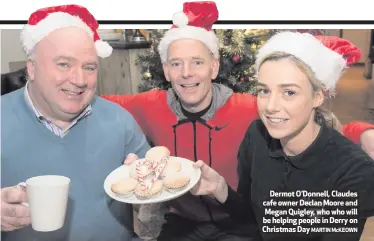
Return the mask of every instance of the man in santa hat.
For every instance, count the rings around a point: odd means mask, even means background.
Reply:
[[[99,63],[98,57],[107,58],[112,52],[111,47],[100,39],[97,33],[98,23],[85,7],[74,5],[66,5],[41,9],[33,13],[21,33],[21,40],[28,59],[27,64],[28,81],[26,87],[3,96],[1,102],[2,115],[1,124],[2,153],[1,160],[1,222],[2,240],[23,241],[27,240],[112,241],[132,240],[132,207],[110,199],[103,190],[103,182],[109,173],[120,166],[128,153],[135,153],[143,157],[149,146],[137,123],[128,112],[116,104],[95,96]],[[51,232],[35,232],[30,225],[30,209],[20,203],[27,202],[26,190],[17,184],[31,177],[50,174],[67,176],[71,180],[68,206],[65,223],[61,229]]]
[[[183,157],[194,161],[203,160],[220,173],[235,190],[237,186],[237,154],[239,146],[250,123],[258,117],[256,99],[253,95],[245,94],[239,94],[224,86],[212,82],[217,76],[219,69],[219,51],[218,40],[212,29],[212,25],[218,18],[218,11],[214,2],[185,2],[184,11],[174,15],[172,28],[167,31],[159,46],[159,50],[166,79],[173,85],[168,91],[154,90],[135,95],[116,96],[112,95],[103,97],[120,104],[132,113],[147,137],[155,145],[167,146],[171,151],[172,155]],[[139,210],[139,231],[140,237],[146,240],[214,240],[247,240],[253,235],[248,225],[241,225],[231,219],[228,215],[213,198],[206,196],[197,197],[187,194],[180,198],[165,204],[140,205]],[[367,143],[374,140],[374,130],[366,130],[374,126],[366,123],[356,122],[344,126],[343,133],[358,143],[360,139]],[[131,163],[136,157],[132,154],[125,163]],[[163,216],[164,212],[168,212],[164,220]]]

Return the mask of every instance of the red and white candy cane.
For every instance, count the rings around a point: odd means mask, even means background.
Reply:
[[[137,179],[141,186],[142,190],[144,190],[148,187],[147,186],[144,182],[144,175],[142,175],[141,170],[141,166],[147,163],[144,161],[140,161],[142,162],[137,163],[136,168]],[[148,168],[149,170],[149,165],[146,165]]]
[[[151,163],[147,161],[144,159],[139,161],[136,164],[135,168],[137,176],[137,177],[141,177],[142,176],[141,171],[141,166],[146,166],[148,169],[149,170],[153,169]]]
[[[144,181],[144,178],[142,176],[138,176],[137,181],[138,179],[140,186],[141,184],[141,189],[144,190],[148,187],[147,186]]]
[[[147,163],[148,169],[150,165],[151,166],[153,167],[155,173],[151,180],[151,181],[146,184],[143,175],[141,175],[139,166],[136,167],[137,174],[139,183],[140,183],[142,190],[150,190],[155,182],[156,182],[161,174],[167,163],[168,158],[166,156],[164,159],[163,157],[160,161],[151,163],[149,162]]]
[[[151,184],[152,184],[157,181],[162,172],[165,167],[167,163],[168,158],[163,158],[157,166],[155,170],[155,174],[152,179]]]
[[[143,160],[139,160],[136,165],[136,167],[141,167],[139,166],[145,165],[149,168],[147,169],[152,169],[152,163],[145,159],[141,159]]]
[[[144,190],[150,190],[155,182],[156,182],[161,174],[167,163],[167,158],[164,158],[160,160],[158,165],[156,167],[154,171],[155,172],[154,175],[150,181],[146,184],[143,181],[142,188]]]
[[[153,161],[152,164],[153,169],[155,169],[163,162],[165,158],[168,159],[166,158],[168,157],[164,157],[156,161]]]

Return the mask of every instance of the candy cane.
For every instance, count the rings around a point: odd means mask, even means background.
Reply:
[[[148,190],[149,189],[148,186],[150,186],[146,184],[143,176],[140,176],[136,179],[138,180],[140,185],[141,185],[141,189],[144,190]]]
[[[143,160],[139,161],[136,165],[135,167],[137,176],[141,176],[141,166],[145,166],[149,169],[148,170],[154,169],[152,167],[152,165],[148,160],[147,162],[144,158]]]
[[[149,187],[149,190],[152,186],[158,179],[161,174],[167,163],[168,158],[164,157],[166,158],[162,158],[159,163],[155,169],[155,174],[152,179],[150,183],[147,186],[148,189]]]
[[[152,169],[152,163],[149,161],[145,159],[138,161],[138,164],[137,162],[136,167],[141,167],[139,166],[145,165],[149,168],[147,169]]]
[[[143,160],[138,160],[138,161],[136,165],[136,166],[140,166],[144,164],[146,161],[146,159],[141,159]]]
[[[144,179],[140,177],[138,177],[139,184],[140,184],[143,191],[146,187],[145,182],[144,184]]]
[[[146,187],[145,183],[144,182],[144,177],[145,176],[141,175],[140,168],[140,166],[144,164],[146,162],[144,161],[139,161],[141,162],[137,163],[136,168],[137,179],[140,184],[142,189],[144,190]]]
[[[142,190],[150,190],[155,182],[156,182],[161,174],[167,163],[168,158],[166,157],[163,158],[157,162],[152,162],[154,163],[148,162],[147,165],[149,169],[150,165],[152,169],[154,169],[155,174],[154,175],[149,183],[145,184],[144,175],[143,177],[140,173],[140,169],[139,167],[140,165],[136,167],[137,174],[139,183],[140,183]],[[147,163],[145,162],[143,161],[142,164]]]
[[[168,157],[164,157],[155,162],[154,160],[153,165],[153,169],[156,169],[157,167],[158,166],[165,161],[167,161]]]

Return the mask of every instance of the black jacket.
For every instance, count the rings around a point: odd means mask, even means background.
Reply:
[[[306,150],[295,156],[286,156],[279,141],[270,136],[261,120],[257,120],[251,124],[240,147],[238,157],[239,184],[237,193],[230,188],[227,200],[223,205],[232,216],[243,222],[257,223],[263,240],[268,241],[313,241],[348,241],[359,240],[366,220],[369,216],[374,216],[374,162],[362,149],[333,129],[322,123],[319,135]],[[330,222],[330,217],[336,217],[356,219],[358,223],[339,224]],[[320,224],[309,225],[305,224],[301,225],[290,223],[296,219],[302,219],[319,220]],[[302,216],[291,212],[290,209],[298,211],[310,210],[308,214]],[[336,215],[335,209],[345,210],[346,215]],[[311,228],[308,234],[296,226]],[[336,191],[343,193],[347,197],[338,197]],[[357,228],[357,232],[353,232],[350,227]],[[358,206],[351,206],[357,200]],[[344,201],[344,205],[334,203]],[[329,210],[330,214],[321,211]],[[314,229],[320,226],[325,229]],[[283,220],[283,224],[276,223]],[[352,208],[357,211],[351,212]],[[279,196],[274,195],[275,191]]]

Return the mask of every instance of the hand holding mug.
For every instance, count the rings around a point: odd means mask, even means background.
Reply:
[[[1,189],[1,231],[11,231],[22,228],[28,226],[31,222],[30,215],[30,211],[29,207],[22,204],[28,201],[26,192],[24,187],[18,186],[11,187],[6,187]]]

